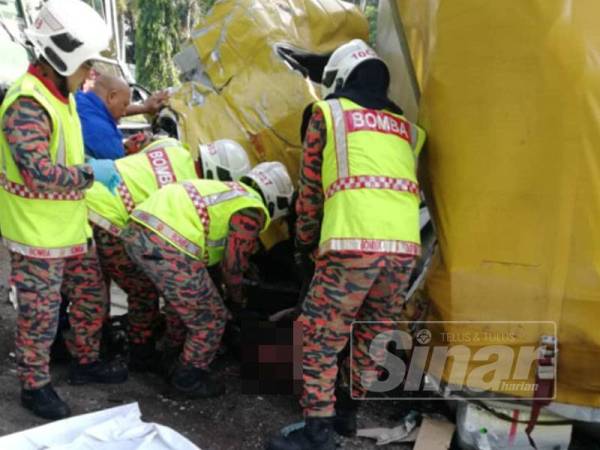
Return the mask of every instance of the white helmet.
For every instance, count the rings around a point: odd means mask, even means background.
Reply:
[[[80,0],[49,0],[40,11],[32,26],[24,30],[25,34],[34,46],[36,53],[43,56],[60,75],[67,76],[72,75],[85,61],[96,59],[101,59],[100,52],[108,47],[111,33],[106,23],[93,8]]]
[[[385,64],[372,48],[361,39],[355,39],[338,47],[331,55],[324,69],[321,84],[321,94],[324,99],[330,94],[343,87],[350,75],[357,66],[369,60],[375,60],[380,61],[385,67]]]
[[[264,162],[255,166],[244,178],[250,179],[253,183],[261,192],[272,220],[287,215],[292,205],[292,199],[294,188],[292,181],[284,165],[279,162]]]
[[[251,169],[251,165],[247,154],[245,150],[240,144],[233,140],[227,139],[223,139],[204,145],[199,145],[199,150],[203,173],[204,178],[225,181],[236,181]]]

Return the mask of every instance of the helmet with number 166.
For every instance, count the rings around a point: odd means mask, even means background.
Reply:
[[[386,65],[371,47],[361,39],[355,39],[338,47],[331,55],[324,69],[321,85],[321,93],[323,98],[343,87],[355,69],[360,65],[367,61],[379,61],[389,76],[389,72]]]

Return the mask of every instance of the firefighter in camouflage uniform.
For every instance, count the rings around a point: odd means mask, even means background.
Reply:
[[[338,355],[350,340],[353,321],[395,321],[403,319],[403,297],[415,259],[420,253],[419,219],[419,189],[416,178],[416,161],[425,137],[421,129],[404,118],[400,109],[388,99],[389,72],[382,60],[362,40],[354,40],[340,47],[331,55],[323,74],[323,100],[312,105],[305,137],[297,210],[296,236],[297,260],[308,267],[312,254],[316,254],[315,271],[299,320],[303,327],[303,392],[301,403],[305,418],[305,426],[284,436],[276,436],[266,445],[269,450],[305,450],[334,449],[333,431],[350,436],[356,431],[356,400],[365,396],[368,387],[361,379],[361,373],[375,368],[367,350],[374,337],[384,329],[374,323],[354,328],[352,374],[346,361],[338,375]],[[352,379],[352,393],[347,389]]]
[[[209,367],[218,349],[228,316],[227,309],[208,272],[207,268],[221,263],[228,304],[233,309],[243,308],[242,276],[249,266],[249,258],[256,249],[260,232],[272,221],[288,214],[294,187],[285,168],[280,162],[260,163],[238,182],[224,182],[213,180],[192,180],[167,186],[153,194],[133,211],[130,224],[123,235],[127,252],[155,284],[169,307],[166,314],[176,314],[176,320],[167,320],[167,340],[171,349],[183,345],[183,350],[169,380],[174,388],[190,398],[200,398],[221,395],[225,386],[208,371]],[[172,327],[178,320],[183,327]]]
[[[69,380],[73,385],[94,382],[114,383],[126,381],[128,368],[118,363],[104,363],[99,360],[100,333],[106,297],[90,228],[88,224],[84,192],[96,180],[114,189],[119,179],[111,161],[92,160],[85,164],[81,130],[72,93],[78,89],[89,74],[92,62],[109,43],[110,34],[104,21],[93,9],[80,0],[49,0],[42,8],[36,21],[25,32],[36,52],[37,60],[10,88],[0,108],[1,203],[3,212],[0,217],[3,240],[10,252],[11,266],[11,283],[16,287],[18,306],[16,349],[18,374],[21,384],[21,404],[35,414],[48,419],[58,419],[70,415],[69,406],[60,398],[50,383],[49,364],[49,350],[56,333],[62,289],[71,302],[71,324],[74,331],[73,349],[75,358],[69,372]]]
[[[235,141],[224,139],[200,147],[197,159],[179,141],[169,138],[161,138],[146,146],[140,153],[119,159],[115,162],[121,181],[114,196],[103,184],[95,183],[85,194],[103,274],[113,280],[127,293],[129,333],[130,369],[140,371],[156,369],[158,361],[152,329],[158,314],[158,304],[159,294],[152,282],[138,266],[127,255],[121,237],[131,212],[154,192],[169,184],[199,178],[215,178],[225,181],[236,180],[249,171],[251,166],[245,150]],[[171,323],[170,329],[180,329],[181,323]],[[177,320],[177,315],[167,314],[168,320]]]

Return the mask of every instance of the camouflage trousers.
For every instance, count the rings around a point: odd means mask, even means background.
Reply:
[[[94,246],[84,255],[76,257],[53,259],[38,259],[11,252],[11,283],[16,287],[18,308],[16,340],[16,353],[18,376],[23,387],[27,389],[36,389],[50,382],[49,365],[49,352],[57,331],[62,292],[70,302],[70,310],[69,319],[74,335],[70,348],[75,360],[82,364],[98,361],[103,314],[107,301],[107,296]]]
[[[219,347],[226,323],[227,310],[203,262],[193,259],[172,246],[155,233],[135,223],[131,223],[126,229],[123,235],[126,250],[134,262],[140,266],[154,283],[166,302],[165,312],[167,325],[166,345],[172,347],[183,344],[181,359],[183,363],[199,368],[206,369],[212,361]]]
[[[303,328],[303,393],[300,401],[305,416],[318,417],[334,416],[335,399],[334,392],[338,371],[338,362],[347,376],[352,378],[352,396],[359,399],[365,395],[366,391],[361,382],[361,373],[366,370],[375,371],[375,364],[369,355],[368,349],[374,337],[382,331],[386,331],[387,327],[373,323],[352,327],[353,321],[398,321],[404,318],[404,302],[403,293],[407,286],[415,258],[402,256],[382,256],[373,262],[373,267],[349,267],[345,260],[327,255],[317,260],[315,272],[299,320]],[[353,334],[352,354],[344,361],[338,361],[338,354],[346,347],[352,330]],[[349,359],[352,358],[351,373]]]
[[[126,251],[121,239],[94,225],[94,236],[97,246],[100,263],[104,276],[115,282],[127,294],[129,333],[129,343],[142,344],[148,341],[152,335],[152,325],[157,318],[159,307],[159,294],[153,282],[149,279],[141,268],[131,260]]]

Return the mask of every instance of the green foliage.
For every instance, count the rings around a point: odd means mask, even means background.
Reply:
[[[201,5],[201,9],[203,14],[206,14],[212,7],[216,1],[217,0],[199,0],[199,2]]]
[[[378,5],[380,0],[349,0],[361,10],[364,14],[368,22],[369,30],[369,46],[370,44],[374,49],[376,45],[377,27],[377,23]]]
[[[216,0],[175,0],[174,2],[176,6],[177,16],[180,23],[180,34],[182,42],[190,38],[191,32],[203,15],[206,15]]]
[[[176,4],[170,0],[137,0],[138,11],[135,36],[136,76],[138,82],[152,91],[168,87],[177,83],[176,69],[172,61],[174,55],[179,51],[180,33],[180,23],[177,15]]]
[[[368,4],[365,9],[364,13],[367,19],[369,26],[369,43],[374,49],[376,45],[377,29],[377,19],[378,9],[377,5]]]
[[[128,62],[136,62],[136,77],[138,82],[152,90],[158,88],[172,85],[176,83],[176,70],[172,62],[173,55],[179,51],[180,45],[188,39],[192,30],[203,15],[208,12],[216,0],[117,0],[117,8],[125,25],[126,34],[135,45],[127,48],[126,53]]]

